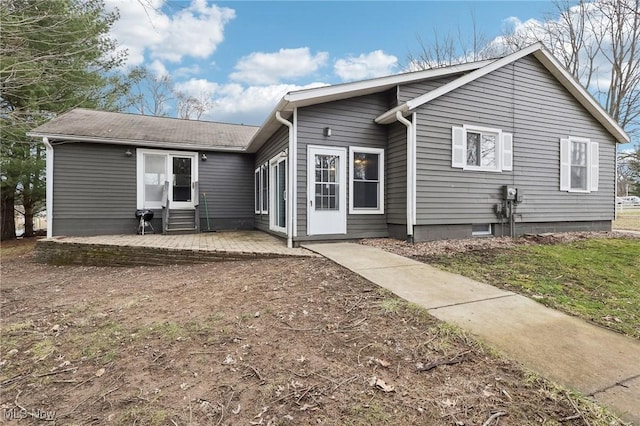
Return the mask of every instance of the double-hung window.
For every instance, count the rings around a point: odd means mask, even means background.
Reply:
[[[350,191],[350,197],[349,214],[384,214],[384,149],[370,148],[350,147],[350,180],[349,185]]]
[[[593,142],[586,138],[570,137],[571,138],[561,139],[560,148],[560,161],[561,165],[560,176],[560,190],[571,192],[589,192],[598,190],[599,160],[599,147],[597,142]]]
[[[513,137],[511,133],[504,132],[500,129],[464,125],[460,127],[453,126],[452,131],[452,167],[468,170],[499,172],[512,170]]]

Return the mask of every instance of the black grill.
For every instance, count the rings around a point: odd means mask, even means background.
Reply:
[[[143,235],[149,230],[154,234],[154,229],[150,222],[153,218],[154,214],[153,211],[146,209],[138,209],[135,213],[136,217],[139,221],[137,233]]]

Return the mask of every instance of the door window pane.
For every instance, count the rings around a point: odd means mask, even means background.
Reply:
[[[339,165],[339,157],[334,155],[316,155],[315,162],[316,169],[315,172],[316,179],[315,190],[315,210],[339,210],[339,195],[340,185],[337,172]]]
[[[191,162],[192,159],[188,157],[172,157],[173,173],[173,201],[178,202],[191,202],[191,182],[192,178],[191,171],[192,167]]]
[[[149,202],[159,203],[162,199],[162,194],[166,177],[166,156],[162,155],[148,154],[144,154],[144,200],[146,205]]]

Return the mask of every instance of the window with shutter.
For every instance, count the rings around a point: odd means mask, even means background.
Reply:
[[[481,127],[465,125],[461,127],[456,126],[452,127],[452,167],[467,170],[472,170],[498,172],[513,170],[513,137],[511,133],[506,133],[499,129],[485,128]]]
[[[599,172],[599,147],[597,142],[593,142],[585,138],[572,137],[560,139],[560,190],[570,192],[582,192],[587,193],[598,190]]]

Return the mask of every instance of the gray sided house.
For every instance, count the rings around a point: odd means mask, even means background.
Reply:
[[[538,44],[502,58],[287,93],[261,127],[190,121],[75,109],[30,132],[31,136],[42,137],[48,149],[48,215],[50,236],[131,233],[136,231],[135,209],[154,209],[156,231],[175,232],[257,228],[286,238],[291,246],[305,241],[389,237],[418,241],[477,236],[584,230],[610,230],[615,210],[615,144],[630,141],[624,131],[542,46]]]

